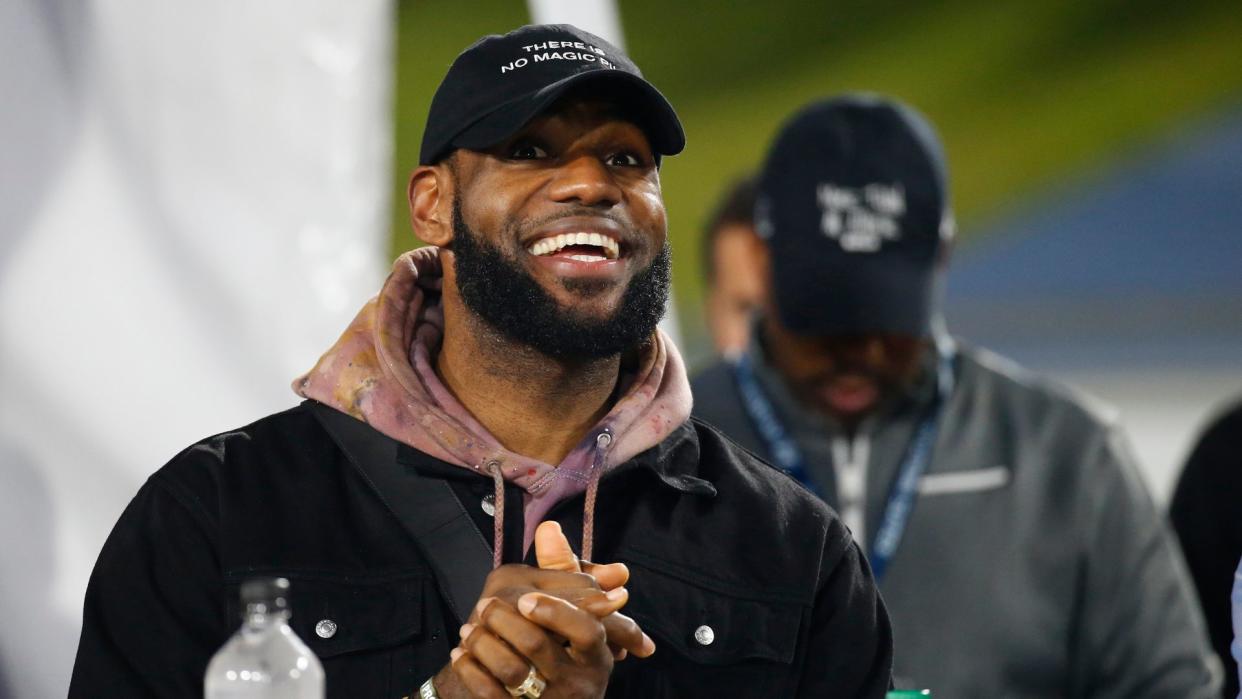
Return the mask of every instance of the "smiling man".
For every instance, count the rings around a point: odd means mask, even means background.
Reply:
[[[533,26],[478,41],[455,60],[432,101],[420,161],[407,189],[413,231],[428,246],[401,256],[384,286],[310,372],[293,382],[303,404],[192,446],[150,478],[112,532],[91,578],[71,696],[194,696],[209,657],[237,626],[237,585],[253,575],[278,575],[291,581],[292,626],[324,662],[329,697],[383,697],[882,697],[890,683],[891,641],[888,620],[863,556],[838,518],[796,483],[690,417],[690,391],[678,350],[656,329],[669,293],[669,245],[659,177],[660,158],[680,152],[685,140],[674,110],[619,49],[570,26]]]
[[[893,618],[897,686],[931,689],[936,697],[1207,698],[1214,692],[1204,634],[1180,557],[1129,456],[1114,417],[1092,409],[1072,392],[946,334],[939,301],[953,230],[943,152],[930,124],[908,106],[877,96],[849,95],[810,104],[789,119],[770,148],[760,179],[755,221],[770,258],[768,301],[748,352],[711,367],[695,378],[696,413],[797,477],[835,507],[866,550]]]

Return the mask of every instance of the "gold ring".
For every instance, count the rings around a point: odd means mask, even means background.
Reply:
[[[522,683],[516,687],[505,687],[511,696],[515,697],[531,699],[539,699],[543,692],[547,686],[547,681],[541,676],[533,665],[530,665],[528,674]]]

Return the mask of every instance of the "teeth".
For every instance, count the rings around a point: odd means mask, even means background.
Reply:
[[[597,233],[579,232],[560,234],[539,240],[528,247],[528,252],[535,256],[542,256],[552,254],[572,245],[591,246],[601,248],[604,252],[604,257],[589,255],[572,255],[571,259],[582,259],[582,261],[596,261],[619,258],[620,248],[619,243],[611,237]]]

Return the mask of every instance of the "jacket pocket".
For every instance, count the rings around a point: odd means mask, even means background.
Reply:
[[[403,656],[412,652],[411,642],[422,634],[424,621],[424,599],[426,578],[424,573],[367,576],[299,571],[246,571],[245,577],[264,575],[287,577],[290,581],[290,625],[301,640],[309,646],[324,666],[328,697],[387,697],[393,694],[393,668],[404,663]],[[237,591],[240,580],[231,575],[228,587],[229,612],[234,620],[241,617]]]
[[[620,664],[625,670],[618,678],[627,689],[620,696],[684,697],[697,696],[782,697],[794,695],[793,666],[805,607],[797,602],[766,598],[761,591],[738,590],[706,580],[695,580],[668,567],[656,565],[648,557],[618,556],[631,567],[630,601],[622,612],[631,616],[656,641],[657,651],[653,658],[627,660]]]

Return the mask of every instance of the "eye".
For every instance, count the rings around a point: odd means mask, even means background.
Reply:
[[[607,159],[608,164],[615,167],[638,167],[644,164],[643,160],[637,155],[628,151],[624,151],[610,155]]]
[[[509,154],[509,158],[513,160],[540,160],[548,157],[548,153],[545,149],[533,143],[527,142],[520,142],[513,145]]]

